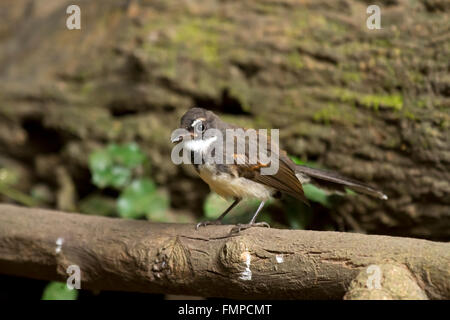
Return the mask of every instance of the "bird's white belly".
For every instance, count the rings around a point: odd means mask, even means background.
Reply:
[[[264,185],[242,177],[235,177],[226,173],[219,173],[213,174],[214,170],[207,165],[204,165],[199,168],[199,175],[210,187],[216,193],[225,198],[256,198],[262,200],[267,200],[273,195],[274,189]]]

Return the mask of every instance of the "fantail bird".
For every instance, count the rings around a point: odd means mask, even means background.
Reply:
[[[276,155],[278,162],[278,170],[273,174],[265,175],[261,171],[268,166],[257,157],[255,162],[251,163],[249,151],[251,142],[244,138],[245,148],[239,152],[234,145],[232,149],[227,146],[221,149],[216,148],[216,143],[221,142],[224,146],[227,131],[239,129],[245,133],[250,129],[243,129],[223,121],[211,111],[201,108],[191,108],[181,117],[181,127],[186,133],[174,135],[172,139],[172,143],[183,143],[182,147],[190,153],[193,160],[195,156],[200,156],[201,161],[193,164],[198,174],[210,187],[214,192],[227,199],[234,199],[234,201],[216,220],[200,222],[196,227],[217,224],[221,224],[224,216],[232,210],[241,200],[249,198],[258,198],[261,203],[248,224],[239,224],[234,227],[231,232],[235,232],[255,226],[270,226],[265,222],[255,223],[256,219],[264,204],[271,197],[278,197],[283,193],[290,195],[308,204],[302,188],[302,183],[313,183],[325,188],[343,192],[345,188],[382,199],[388,199],[385,194],[363,183],[342,176],[336,173],[295,164],[287,155],[285,151],[279,150],[278,146],[270,143],[266,146],[269,152]],[[215,151],[224,153],[229,152],[235,161],[231,163],[224,161],[217,161],[218,157],[201,157],[210,154],[214,155]],[[204,135],[207,130],[214,131],[209,135]]]

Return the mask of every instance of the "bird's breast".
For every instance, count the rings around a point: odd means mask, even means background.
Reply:
[[[267,186],[242,177],[238,177],[228,173],[219,171],[215,164],[205,164],[198,166],[198,170],[199,176],[209,185],[212,191],[227,199],[232,198],[237,198],[241,199],[248,198],[256,198],[262,200],[267,200],[274,194],[275,190]]]

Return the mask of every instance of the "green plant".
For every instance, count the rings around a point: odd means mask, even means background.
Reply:
[[[111,144],[104,149],[99,150],[91,154],[89,158],[89,165],[92,175],[93,183],[100,188],[111,187],[118,189],[127,186],[131,181],[135,169],[144,164],[146,157],[144,153],[140,149],[138,145],[133,143],[123,145]]]
[[[72,290],[67,287],[66,283],[58,282],[50,282],[45,288],[42,295],[42,300],[76,300],[78,296],[78,291],[74,289]]]
[[[149,162],[146,156],[141,150],[137,144],[133,143],[120,145],[111,144],[106,147],[91,154],[89,158],[89,165],[92,175],[92,180],[95,185],[100,188],[112,188],[120,192],[119,196],[116,202],[116,210],[120,217],[135,219],[146,217],[149,219],[157,221],[166,221],[164,213],[167,209],[169,205],[169,200],[167,194],[157,188],[153,180],[147,177],[143,177],[144,173],[149,166]],[[108,214],[111,210],[109,202],[100,197],[96,196],[88,199],[79,206],[88,210],[99,208],[101,213]]]
[[[126,187],[118,198],[117,206],[120,216],[126,218],[138,218],[145,214],[149,219],[159,221],[165,221],[164,213],[165,213],[168,207],[168,197],[162,192],[158,191],[154,183],[149,179],[143,178],[141,179],[137,179],[131,182],[129,186]]]

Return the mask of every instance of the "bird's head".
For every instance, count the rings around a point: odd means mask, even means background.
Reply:
[[[201,108],[191,108],[182,116],[180,125],[180,129],[184,129],[186,131],[184,133],[178,134],[172,137],[172,143],[178,143],[184,140],[189,139],[201,139],[206,130],[214,128],[217,128],[218,123],[220,120],[214,113],[208,110]]]

